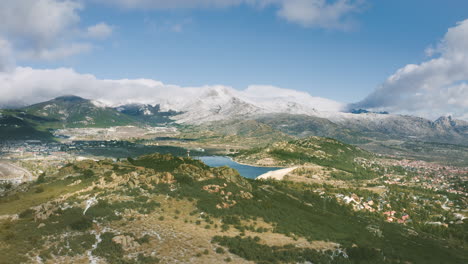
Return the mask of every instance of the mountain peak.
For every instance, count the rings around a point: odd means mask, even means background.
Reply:
[[[390,113],[386,111],[380,111],[376,112],[367,110],[365,109],[363,109],[359,108],[361,109],[352,109],[351,108],[350,113],[355,114],[369,114],[367,113],[378,114],[387,115]]]
[[[81,97],[73,95],[63,95],[65,96],[60,96],[55,98],[54,100],[58,101],[71,102],[80,102],[87,101],[87,100]]]
[[[451,116],[449,115],[447,116],[442,116],[437,119],[434,123],[441,125],[445,127],[450,127],[455,125],[455,123]]]
[[[452,116],[450,115],[446,116],[442,116],[438,118],[435,122],[448,121],[446,120],[450,121],[452,120]]]

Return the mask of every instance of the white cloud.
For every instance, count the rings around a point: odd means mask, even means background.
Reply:
[[[278,13],[279,16],[284,18],[291,22],[297,23],[307,27],[320,27],[325,28],[348,29],[354,25],[353,21],[349,19],[349,15],[353,13],[359,12],[362,8],[363,1],[339,0],[333,2],[324,0],[288,0],[286,1],[281,1],[281,7]]]
[[[204,96],[213,93],[223,98],[228,98],[233,95],[242,100],[253,103],[266,109],[277,111],[300,105],[301,108],[293,108],[310,112],[314,109],[325,111],[339,111],[342,105],[334,101],[312,96],[307,93],[270,86],[262,86],[254,85],[243,91],[239,91],[229,87],[220,85],[196,87],[185,87],[165,84],[159,81],[144,79],[101,80],[90,74],[80,74],[71,69],[63,68],[48,70],[41,70],[23,67],[17,67],[13,72],[0,74],[0,106],[16,104],[32,104],[48,100],[63,95],[76,95],[86,98],[98,100],[113,106],[130,103],[161,104],[165,109],[188,110],[183,107],[189,106],[198,100],[205,100]],[[275,102],[282,102],[282,104],[275,104]]]
[[[416,113],[427,117],[434,118],[441,115],[451,114],[457,117],[464,117],[468,112],[468,19],[459,23],[455,27],[450,28],[437,48],[430,51],[430,55],[438,54],[438,56],[422,63],[417,65],[413,64],[407,65],[388,78],[382,85],[366,98],[362,101],[350,107],[358,107],[395,112],[408,113]]]
[[[165,0],[93,0],[96,1],[131,9],[144,9],[148,8],[161,9],[174,9],[179,8],[183,9],[192,8],[225,8],[244,4],[260,8],[272,6],[278,9],[278,16],[291,22],[299,24],[306,27],[315,27],[341,29],[348,29],[353,26],[354,22],[348,17],[352,14],[361,11],[365,0],[173,0],[169,1]]]
[[[65,1],[53,0],[3,0],[0,12],[0,32],[12,38],[22,38],[24,41],[33,42],[36,48],[42,48],[51,45],[56,39],[75,26],[79,22],[80,18],[77,13],[83,6],[76,1],[69,0]]]
[[[104,39],[110,36],[113,32],[113,27],[106,24],[107,23],[102,22],[92,26],[88,27],[87,30],[86,34],[88,37],[100,39]]]
[[[112,27],[104,23],[97,24],[86,29],[80,28],[80,17],[79,12],[84,9],[83,0],[2,0],[0,10],[0,39],[4,39],[10,43],[10,55],[18,54],[18,59],[28,60],[35,59],[57,60],[91,50],[93,44],[89,43],[89,38],[104,38],[109,36],[112,32]],[[6,55],[2,54],[2,62]]]
[[[67,40],[73,37],[76,27],[80,20],[78,12],[83,7],[79,2],[70,0],[61,1],[59,0],[4,0],[1,5],[0,12],[0,36],[8,40],[13,44],[15,48],[20,50],[27,54],[38,54],[52,52],[54,51],[49,51],[57,48],[57,44],[68,43]]]

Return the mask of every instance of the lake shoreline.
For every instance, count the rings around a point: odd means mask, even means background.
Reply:
[[[198,159],[203,162],[207,165],[211,167],[215,167],[226,166],[237,170],[241,176],[246,178],[255,179],[259,176],[269,172],[284,169],[284,167],[276,167],[258,166],[247,164],[245,164],[238,162],[231,157],[227,156],[199,156]]]

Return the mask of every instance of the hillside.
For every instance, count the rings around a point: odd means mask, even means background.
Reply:
[[[100,103],[74,96],[62,96],[49,101],[29,106],[22,109],[21,110],[28,114],[39,117],[46,118],[47,122],[41,122],[41,125],[45,127],[56,128],[63,128],[67,127],[71,128],[78,127],[105,127],[137,124],[137,121],[128,116],[125,115],[112,108],[101,105]]]
[[[41,262],[48,263],[222,263],[226,262],[241,263],[402,263],[464,263],[467,259],[466,246],[463,242],[463,225],[453,225],[443,233],[422,227],[417,223],[405,225],[384,222],[382,215],[357,211],[336,199],[333,191],[342,193],[354,192],[356,199],[376,196],[370,192],[334,189],[328,187],[264,181],[257,181],[241,178],[236,171],[225,167],[211,168],[196,160],[165,155],[154,154],[123,162],[113,162],[109,160],[76,162],[63,167],[55,173],[41,176],[37,181],[9,191],[0,198],[0,251],[3,263]],[[401,198],[402,189],[388,192]],[[438,195],[420,193],[422,197]],[[337,144],[333,142],[323,142],[323,148],[327,144]],[[427,201],[422,208],[429,208]]]
[[[351,144],[367,143],[369,140],[365,135],[334,123],[327,119],[315,116],[303,115],[279,114],[268,115],[263,115],[256,118],[256,121],[268,125],[274,129],[295,137],[304,138],[312,136],[329,137]]]
[[[0,110],[0,141],[17,140],[36,140],[53,141],[53,136],[48,130],[38,128],[41,122],[48,122],[48,119],[32,116],[22,112]]]
[[[372,178],[377,176],[378,172],[382,170],[374,161],[374,155],[371,153],[351,145],[346,144],[330,138],[314,137],[302,139],[285,142],[286,141],[273,143],[265,147],[255,148],[239,152],[233,157],[239,162],[258,165],[291,167],[299,165],[318,165],[339,170],[341,173],[352,174],[354,178]]]
[[[451,117],[442,117],[434,121],[412,116],[393,115],[369,113],[353,114],[349,113],[329,114],[331,113],[317,116],[305,115],[277,114],[264,115],[256,118],[258,122],[265,123],[273,128],[293,136],[301,137],[314,136],[322,136],[335,138],[350,144],[364,144],[373,141],[382,141],[391,140],[435,142],[468,145],[468,123],[464,121],[452,119]]]
[[[299,98],[275,98],[270,101],[257,101],[252,98],[244,97],[236,91],[227,89],[213,88],[183,100],[163,100],[158,104],[151,105],[139,104],[129,104],[116,107],[107,106],[101,103],[75,96],[64,96],[45,102],[26,107],[18,110],[43,120],[36,120],[38,124],[45,128],[82,127],[106,127],[126,125],[143,125],[176,124],[191,128],[207,137],[218,135],[232,137],[234,131],[239,131],[238,137],[243,137],[242,133],[247,134],[250,128],[255,135],[259,126],[273,130],[277,134],[282,133],[295,137],[321,136],[334,138],[350,144],[363,145],[376,141],[380,142],[394,140],[431,142],[468,145],[468,122],[447,117],[442,117],[434,121],[412,116],[372,113],[363,111],[351,113],[319,111]],[[240,128],[237,123],[245,124],[246,128]]]
[[[228,120],[224,121],[210,122],[199,125],[185,125],[180,128],[183,133],[183,136],[199,142],[205,143],[228,144],[242,146],[243,148],[257,146],[277,141],[293,139],[293,137],[275,129],[268,125],[254,120]]]
[[[114,108],[121,113],[126,115],[139,121],[145,123],[152,125],[161,124],[171,123],[174,121],[170,118],[181,113],[174,111],[161,111],[160,105],[156,105],[152,106],[153,105],[135,104],[128,104],[124,105]]]

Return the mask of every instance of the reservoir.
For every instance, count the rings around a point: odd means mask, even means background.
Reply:
[[[218,156],[202,156],[197,158],[199,159],[209,166],[214,167],[227,166],[231,168],[235,169],[239,172],[241,176],[248,178],[254,179],[261,175],[270,171],[282,169],[278,167],[259,167],[240,164],[234,161],[228,157]]]

